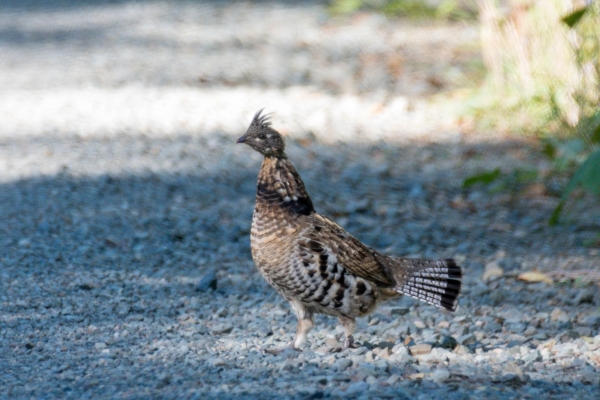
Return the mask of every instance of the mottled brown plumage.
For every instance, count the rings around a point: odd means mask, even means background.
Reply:
[[[256,202],[251,229],[251,248],[254,261],[261,274],[281,295],[289,301],[298,318],[298,326],[296,336],[289,346],[298,350],[305,341],[308,331],[314,326],[312,318],[314,313],[322,313],[337,317],[344,326],[346,335],[344,347],[352,346],[352,337],[356,318],[372,312],[379,302],[405,294],[452,311],[456,309],[461,286],[462,271],[453,260],[425,260],[389,257],[381,254],[360,242],[331,220],[317,213],[299,175],[286,156],[284,141],[280,134],[271,128],[266,116],[261,116],[261,110],[255,116],[245,135],[239,139],[237,143],[245,143],[265,156],[258,178]]]

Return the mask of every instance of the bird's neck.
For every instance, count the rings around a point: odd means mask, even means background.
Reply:
[[[299,175],[286,156],[283,157],[265,157],[259,174],[257,188],[257,203],[265,203],[281,207],[283,210],[297,214],[309,215],[315,211],[309,196]]]

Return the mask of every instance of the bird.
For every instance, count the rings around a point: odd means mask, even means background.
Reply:
[[[259,272],[270,285],[289,302],[298,320],[295,336],[289,343],[279,348],[265,349],[265,353],[278,354],[289,348],[300,351],[305,343],[309,332],[315,325],[312,317],[317,313],[337,317],[344,329],[343,349],[358,347],[353,338],[357,318],[372,313],[381,302],[406,295],[450,311],[456,311],[461,288],[462,270],[453,259],[428,260],[387,256],[364,244],[347,232],[339,225],[316,211],[300,176],[286,155],[284,137],[272,127],[269,114],[263,115],[263,109],[256,112],[246,132],[236,141],[247,145],[264,156],[258,177],[255,208],[253,212],[250,236],[252,258]]]

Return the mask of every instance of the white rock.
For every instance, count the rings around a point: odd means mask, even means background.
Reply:
[[[439,384],[444,382],[449,379],[451,374],[448,370],[444,369],[437,369],[432,373],[431,377],[434,382]]]
[[[481,278],[483,282],[487,283],[495,279],[502,277],[504,273],[504,271],[502,267],[500,267],[496,261],[494,261],[487,264],[486,264],[482,278]]]

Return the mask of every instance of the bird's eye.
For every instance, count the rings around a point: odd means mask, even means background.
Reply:
[[[262,133],[258,135],[259,140],[260,139],[263,140],[266,138],[266,135]]]

